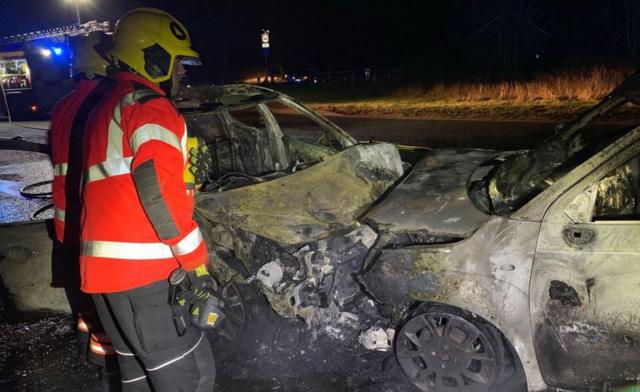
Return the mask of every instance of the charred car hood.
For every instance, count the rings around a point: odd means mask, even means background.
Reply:
[[[325,238],[338,231],[347,232],[359,226],[358,218],[402,175],[402,165],[397,148],[390,143],[355,145],[307,169],[273,180],[223,192],[199,193],[196,203],[196,211],[209,221],[226,226],[231,230],[242,230],[282,244],[302,244]],[[225,242],[224,246],[232,247]]]
[[[420,232],[435,236],[443,236],[459,238],[466,238],[490,217],[477,208],[470,199],[467,190],[467,180],[477,166],[496,155],[497,151],[472,149],[448,149],[446,150],[434,150],[416,164],[407,177],[377,205],[364,216],[364,221],[376,227],[379,231],[389,233],[405,233]]]

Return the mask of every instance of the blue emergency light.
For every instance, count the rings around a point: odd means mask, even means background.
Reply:
[[[58,56],[62,55],[63,51],[63,49],[59,47],[51,47],[51,51],[57,56]]]

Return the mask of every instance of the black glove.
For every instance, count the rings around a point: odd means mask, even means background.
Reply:
[[[191,282],[190,296],[192,296],[191,302],[192,304],[190,310],[192,324],[202,329],[212,329],[217,327],[225,318],[223,310],[224,302],[215,295],[218,289],[216,282],[209,273],[204,263],[193,271],[186,273]]]
[[[193,271],[186,272],[181,268],[174,271],[170,277],[170,303],[173,309],[174,322],[179,335],[182,336],[186,332],[187,326],[183,316],[182,310],[184,306],[188,306],[189,313],[192,324],[201,329],[212,329],[217,327],[225,318],[223,310],[224,302],[217,297],[216,294],[218,287],[214,279],[208,272],[206,265],[203,264]]]

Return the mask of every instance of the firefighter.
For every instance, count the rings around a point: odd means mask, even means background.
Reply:
[[[103,52],[110,46],[111,38],[102,33],[96,32],[85,36],[74,38],[73,47],[72,79],[77,89],[59,101],[52,112],[50,133],[51,159],[54,166],[54,177],[52,187],[52,192],[54,207],[54,226],[55,238],[52,265],[53,286],[64,288],[72,310],[78,335],[80,357],[101,367],[102,388],[110,391],[109,385],[118,380],[116,359],[113,349],[98,320],[91,297],[80,290],[79,254],[80,250],[80,183],[82,176],[82,166],[81,141],[85,123],[90,112],[106,94],[112,85],[105,77],[108,64]]]
[[[118,71],[114,76],[115,87],[89,117],[84,147],[83,212],[81,234],[81,268],[82,290],[93,295],[99,317],[117,352],[123,391],[212,391],[214,386],[215,368],[212,351],[204,331],[189,324],[192,315],[204,314],[197,305],[216,298],[207,290],[200,290],[190,307],[188,301],[169,302],[171,285],[168,280],[174,271],[185,271],[192,287],[209,287],[213,280],[207,270],[208,258],[207,249],[197,224],[193,219],[193,193],[187,190],[183,177],[187,158],[186,124],[170,99],[185,71],[184,64],[200,65],[199,55],[191,47],[191,39],[185,27],[174,17],[158,9],[138,8],[127,13],[115,24],[114,47],[109,54]],[[206,321],[214,325],[219,316],[212,312]]]

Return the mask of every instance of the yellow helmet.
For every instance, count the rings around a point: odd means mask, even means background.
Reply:
[[[171,79],[174,61],[177,57],[182,63],[190,65],[201,65],[199,54],[191,48],[191,38],[185,27],[175,18],[166,12],[153,8],[138,8],[128,12],[116,23],[114,35],[114,48],[109,53],[116,62],[125,64],[135,71],[154,83],[160,83]]]
[[[84,73],[87,78],[92,79],[97,76],[106,76],[109,63],[105,58],[105,53],[111,46],[111,37],[101,32],[93,32],[86,35],[72,38],[70,43],[72,50],[72,73],[74,77]]]

